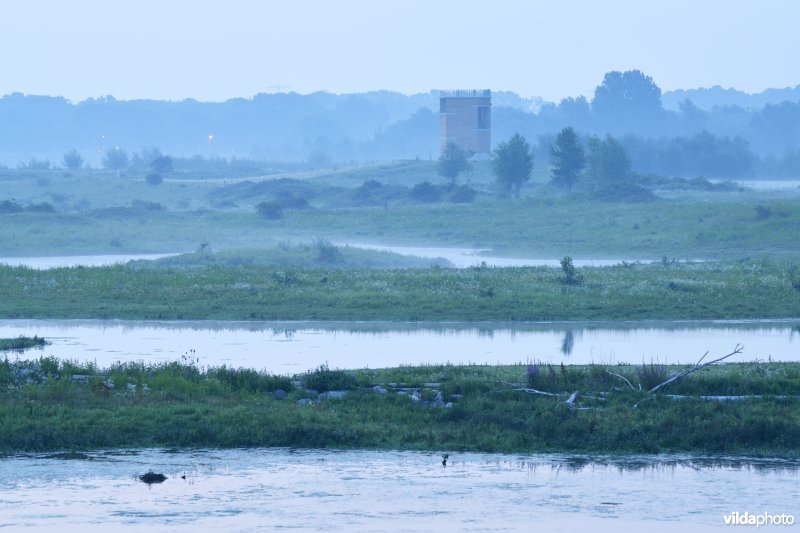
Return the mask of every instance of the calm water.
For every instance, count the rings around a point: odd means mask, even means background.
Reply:
[[[560,267],[560,258],[531,259],[521,258],[493,257],[484,255],[488,250],[462,248],[412,247],[360,244],[336,243],[342,246],[392,252],[401,255],[435,259],[440,258],[447,259],[455,268],[464,268],[480,265],[483,261],[489,266],[505,267],[526,266],[541,266]],[[114,255],[61,256],[43,257],[24,257],[0,258],[0,263],[12,266],[26,266],[40,271],[52,268],[83,266],[87,267],[120,264],[136,260],[153,260],[176,255],[180,253],[162,254]],[[588,266],[609,266],[622,263],[623,259],[575,259],[574,264],[579,267]],[[638,260],[643,263],[650,263],[652,260]],[[629,262],[635,261],[628,258]]]
[[[46,455],[11,456],[0,459],[0,525],[9,530],[36,528],[61,531],[169,530],[174,531],[266,531],[275,529],[373,531],[566,531],[604,532],[635,531],[720,531],[725,528],[723,516],[732,512],[791,514],[800,520],[800,464],[796,461],[674,456],[602,457],[596,458],[553,455],[452,454],[446,468],[437,453],[252,449],[247,450],[143,450],[96,452],[79,459],[63,459]],[[150,469],[168,476],[164,483],[147,486],[136,477]],[[797,530],[784,526],[778,530]]]
[[[342,245],[358,248],[390,252],[402,255],[434,259],[439,258],[447,259],[455,268],[466,268],[486,263],[487,266],[504,267],[537,266],[560,267],[560,258],[540,258],[536,259],[524,258],[497,257],[486,255],[489,250],[468,248],[391,246],[356,243],[336,243]],[[573,262],[576,267],[597,267],[617,265],[625,261],[631,262],[650,263],[654,261],[647,259],[623,259],[575,259]]]
[[[800,180],[734,180],[734,183],[757,191],[789,191],[800,192]],[[711,180],[709,181],[718,183],[724,180]]]
[[[532,361],[559,363],[607,363],[628,362],[694,363],[707,349],[712,356],[728,354],[737,343],[744,345],[744,352],[735,361],[771,360],[778,361],[800,361],[800,321],[547,323],[507,324],[324,322],[237,322],[215,321],[189,322],[24,320],[0,320],[0,338],[38,335],[50,341],[50,346],[27,351],[23,357],[52,355],[62,358],[96,361],[101,367],[117,361],[174,361],[189,353],[203,365],[222,365],[265,369],[277,373],[295,373],[314,368],[326,362],[332,367],[344,368],[389,367],[401,365],[450,363],[509,364]]]
[[[135,260],[154,260],[179,254],[170,252],[169,254],[149,254],[127,255],[97,255],[75,256],[30,257],[0,258],[0,264],[12,266],[26,266],[33,269],[40,270],[63,267],[69,267],[84,266],[88,267],[101,266],[106,266],[126,263]]]

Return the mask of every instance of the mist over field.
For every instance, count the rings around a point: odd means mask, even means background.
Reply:
[[[794,56],[800,48],[800,3],[790,0],[546,1],[416,0],[168,0],[8,0],[0,14],[0,522],[10,529],[254,530],[258,529],[586,531],[705,531],[754,519],[775,525],[795,523],[800,452],[800,84]]]

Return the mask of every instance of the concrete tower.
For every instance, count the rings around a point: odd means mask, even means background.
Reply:
[[[443,151],[447,144],[451,142],[464,149],[472,151],[478,159],[488,158],[491,150],[491,90],[454,90],[440,92],[440,151]]]

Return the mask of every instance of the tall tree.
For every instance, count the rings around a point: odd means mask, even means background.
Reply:
[[[128,155],[126,152],[118,147],[115,147],[107,151],[103,159],[103,166],[108,169],[114,170],[117,177],[119,176],[119,171],[126,166],[129,160]]]
[[[471,166],[470,160],[473,155],[471,151],[462,148],[452,142],[448,142],[439,158],[437,169],[440,175],[444,176],[453,185],[461,172],[470,170]]]
[[[530,145],[525,138],[516,132],[508,141],[499,144],[493,153],[492,166],[501,190],[505,193],[513,192],[515,197],[519,199],[521,186],[530,179],[534,164],[534,160]]]
[[[73,149],[65,153],[63,157],[63,162],[65,167],[69,170],[77,170],[81,168],[83,164],[84,160],[80,154],[77,150]]]
[[[154,159],[150,162],[151,171],[158,174],[163,174],[171,172],[173,169],[173,161],[171,157],[163,155],[159,155]]]
[[[580,173],[584,168],[586,163],[584,150],[573,128],[568,127],[561,130],[555,139],[555,143],[551,147],[550,156],[552,184],[570,189],[580,179]]]
[[[607,126],[621,132],[633,130],[637,131],[651,127],[655,127],[654,120],[662,111],[661,90],[650,77],[637,70],[623,72],[615,71],[606,73],[602,84],[596,87],[592,103],[592,110]]]

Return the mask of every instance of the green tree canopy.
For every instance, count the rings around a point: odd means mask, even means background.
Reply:
[[[80,169],[83,165],[84,161],[81,155],[77,150],[73,149],[65,153],[63,157],[63,162],[65,167],[69,170],[76,170]]]
[[[119,172],[118,171],[126,166],[129,160],[128,155],[126,152],[118,147],[115,147],[107,151],[103,159],[103,167]]]
[[[623,72],[615,71],[606,73],[602,84],[596,87],[592,103],[592,110],[599,117],[613,130],[623,131],[632,130],[639,131],[653,121],[662,110],[661,89],[654,83],[652,78],[637,70]]]
[[[585,152],[576,133],[570,126],[561,130],[557,136],[555,142],[551,147],[550,156],[552,183],[558,186],[565,187],[569,189],[579,180],[581,171],[584,169],[586,163]]]
[[[151,169],[154,173],[161,174],[168,173],[172,171],[173,167],[173,161],[171,157],[163,155],[159,155],[150,162]]]
[[[452,142],[448,142],[439,158],[437,168],[438,172],[452,183],[454,183],[461,172],[470,170],[471,166],[470,159],[474,154],[470,151],[463,148]]]
[[[533,156],[530,145],[525,138],[516,132],[509,140],[498,145],[493,154],[492,165],[499,187],[504,193],[513,192],[515,197],[519,199],[521,186],[530,179],[534,164]]]
[[[623,181],[630,176],[631,164],[626,150],[613,136],[607,135],[604,139],[593,137],[589,139],[588,146],[589,150],[588,159],[588,173],[598,185],[605,186]]]

